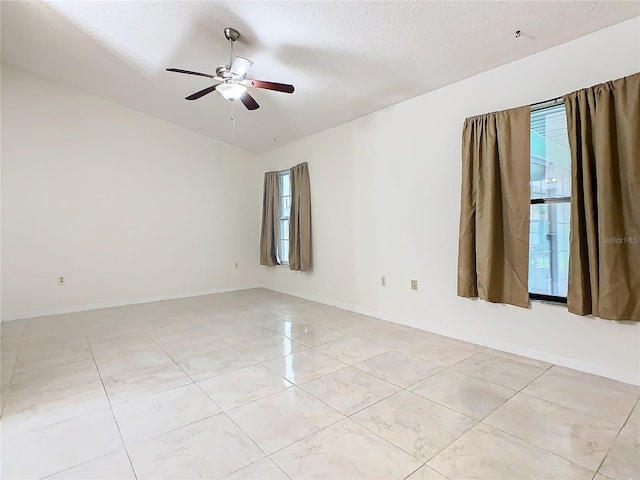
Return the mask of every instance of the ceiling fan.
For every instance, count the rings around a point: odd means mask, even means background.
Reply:
[[[215,75],[167,67],[166,71],[207,77],[222,82],[206,88],[186,97],[186,100],[195,100],[214,91],[218,92],[226,99],[231,101],[240,100],[248,110],[258,109],[259,105],[249,93],[247,87],[258,88],[288,93],[294,93],[294,85],[247,79],[246,75],[253,63],[253,62],[243,57],[233,57],[233,44],[240,36],[239,32],[233,28],[228,27],[224,29],[224,34],[230,45],[230,60],[228,65],[218,66]]]

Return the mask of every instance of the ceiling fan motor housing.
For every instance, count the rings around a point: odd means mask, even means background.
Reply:
[[[222,65],[216,68],[216,78],[219,78],[223,80],[229,79],[233,78],[233,75],[230,70],[231,65]]]

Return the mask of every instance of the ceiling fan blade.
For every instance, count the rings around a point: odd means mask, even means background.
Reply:
[[[233,62],[230,68],[230,72],[240,77],[244,77],[251,67],[253,62],[243,57],[236,57]]]
[[[184,98],[187,100],[193,100],[197,99],[214,91],[218,85],[213,85]]]
[[[245,86],[266,89],[282,92],[289,93],[294,93],[294,86],[292,85],[273,82],[246,79],[243,83]]]
[[[201,76],[210,78],[214,78],[214,75],[185,70],[172,68],[167,68],[166,70],[170,72],[182,73],[187,74]]]
[[[253,97],[247,92],[244,92],[240,98],[241,101],[245,106],[248,110],[255,110],[259,108],[259,105]]]

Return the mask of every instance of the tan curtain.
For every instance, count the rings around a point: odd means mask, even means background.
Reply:
[[[568,301],[568,311],[582,315],[591,314],[607,319],[640,321],[640,73],[631,76],[572,93],[564,96],[572,161],[572,183]]]
[[[530,202],[530,106],[518,108],[474,117],[466,119],[463,130],[462,153],[462,189],[459,240],[458,275],[458,296],[477,297],[489,301],[527,307],[529,302],[528,283],[528,257]]]
[[[279,188],[277,172],[266,172],[264,178],[261,237],[260,240],[260,264],[268,266],[278,265],[277,254],[278,229],[279,221]]]
[[[310,270],[311,266],[311,217],[310,184],[308,168],[307,162],[294,166],[290,171],[291,179],[291,191],[292,195],[291,204],[289,230],[289,264],[291,270],[304,271]]]

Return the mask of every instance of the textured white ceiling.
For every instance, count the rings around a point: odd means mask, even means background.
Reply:
[[[633,17],[640,15],[640,1],[520,1],[498,2],[481,1],[309,2],[172,2],[46,2],[2,1],[2,61],[12,64],[151,115],[253,151],[263,151],[331,127],[495,67]],[[183,98],[213,83],[207,78],[165,72],[170,67],[213,73],[216,66],[228,63],[228,45],[222,33],[225,26],[237,28],[243,37],[235,44],[235,53],[255,61],[248,77],[292,84],[297,88],[293,95],[256,89],[250,90],[262,108],[249,112],[238,102],[228,102],[215,92],[191,103]],[[232,136],[231,116],[235,117],[235,140]],[[522,37],[515,39],[514,31],[522,30]]]

